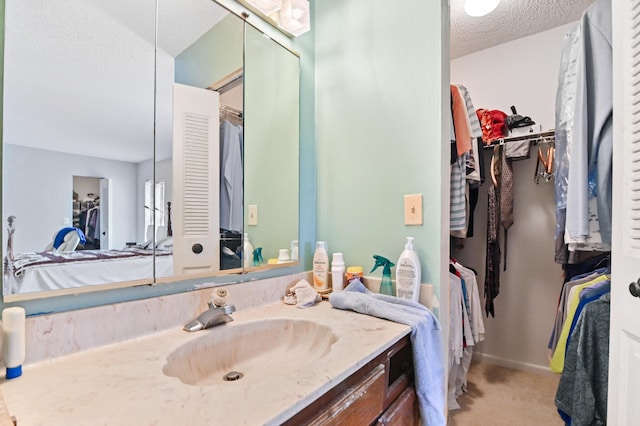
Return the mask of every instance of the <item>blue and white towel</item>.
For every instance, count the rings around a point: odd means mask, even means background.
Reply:
[[[442,348],[440,323],[430,310],[418,303],[405,299],[374,293],[368,290],[359,280],[355,280],[341,292],[332,293],[328,298],[333,308],[346,309],[408,325],[412,328],[410,337],[413,351],[415,383],[421,417],[423,425],[433,426],[446,424],[445,411],[445,390],[446,382],[445,367]]]

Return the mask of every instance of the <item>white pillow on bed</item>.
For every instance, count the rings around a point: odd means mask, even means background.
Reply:
[[[168,237],[158,241],[155,245],[156,249],[171,250],[173,247],[173,237]],[[148,249],[149,250],[153,248],[153,240],[149,241],[147,241],[143,243],[140,247],[144,249]]]
[[[156,247],[156,249],[167,250],[169,250],[173,249],[173,237],[167,237],[157,242]]]

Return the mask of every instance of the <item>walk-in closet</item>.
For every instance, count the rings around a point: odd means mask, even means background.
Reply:
[[[474,272],[482,307],[483,339],[471,341],[474,362],[464,366],[466,375],[475,368],[486,371],[488,365],[534,374],[554,383],[539,411],[517,424],[602,424],[606,422],[609,343],[609,321],[612,263],[612,198],[613,94],[612,3],[626,3],[607,0],[560,2],[511,2],[502,0],[494,11],[483,17],[469,17],[464,10],[464,1],[451,1],[451,80],[452,108],[450,229],[452,265],[458,262]],[[478,405],[483,391],[477,388],[475,397],[466,397],[467,383],[452,390],[450,375],[449,399],[450,419],[455,419],[455,410],[467,411]],[[507,375],[501,376],[505,386],[520,386]],[[458,307],[451,298],[450,315],[459,316]],[[472,144],[461,148],[460,138]],[[593,403],[584,405],[584,397]]]

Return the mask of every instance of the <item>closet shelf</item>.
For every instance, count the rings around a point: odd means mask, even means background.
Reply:
[[[550,131],[532,133],[524,135],[514,136],[510,137],[506,137],[492,141],[490,144],[483,145],[484,148],[490,148],[494,147],[498,145],[503,145],[506,143],[522,141],[529,141],[534,144],[549,142],[555,140],[555,130],[548,130]]]

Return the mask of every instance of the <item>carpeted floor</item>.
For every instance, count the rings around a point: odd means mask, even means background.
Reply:
[[[497,366],[490,364],[473,362],[468,375],[468,383],[467,392],[458,398],[461,409],[449,411],[448,420],[448,425],[455,426],[510,426],[514,425],[525,426],[531,425],[560,426],[564,425],[558,414],[554,405],[554,399],[560,375],[526,372]]]

